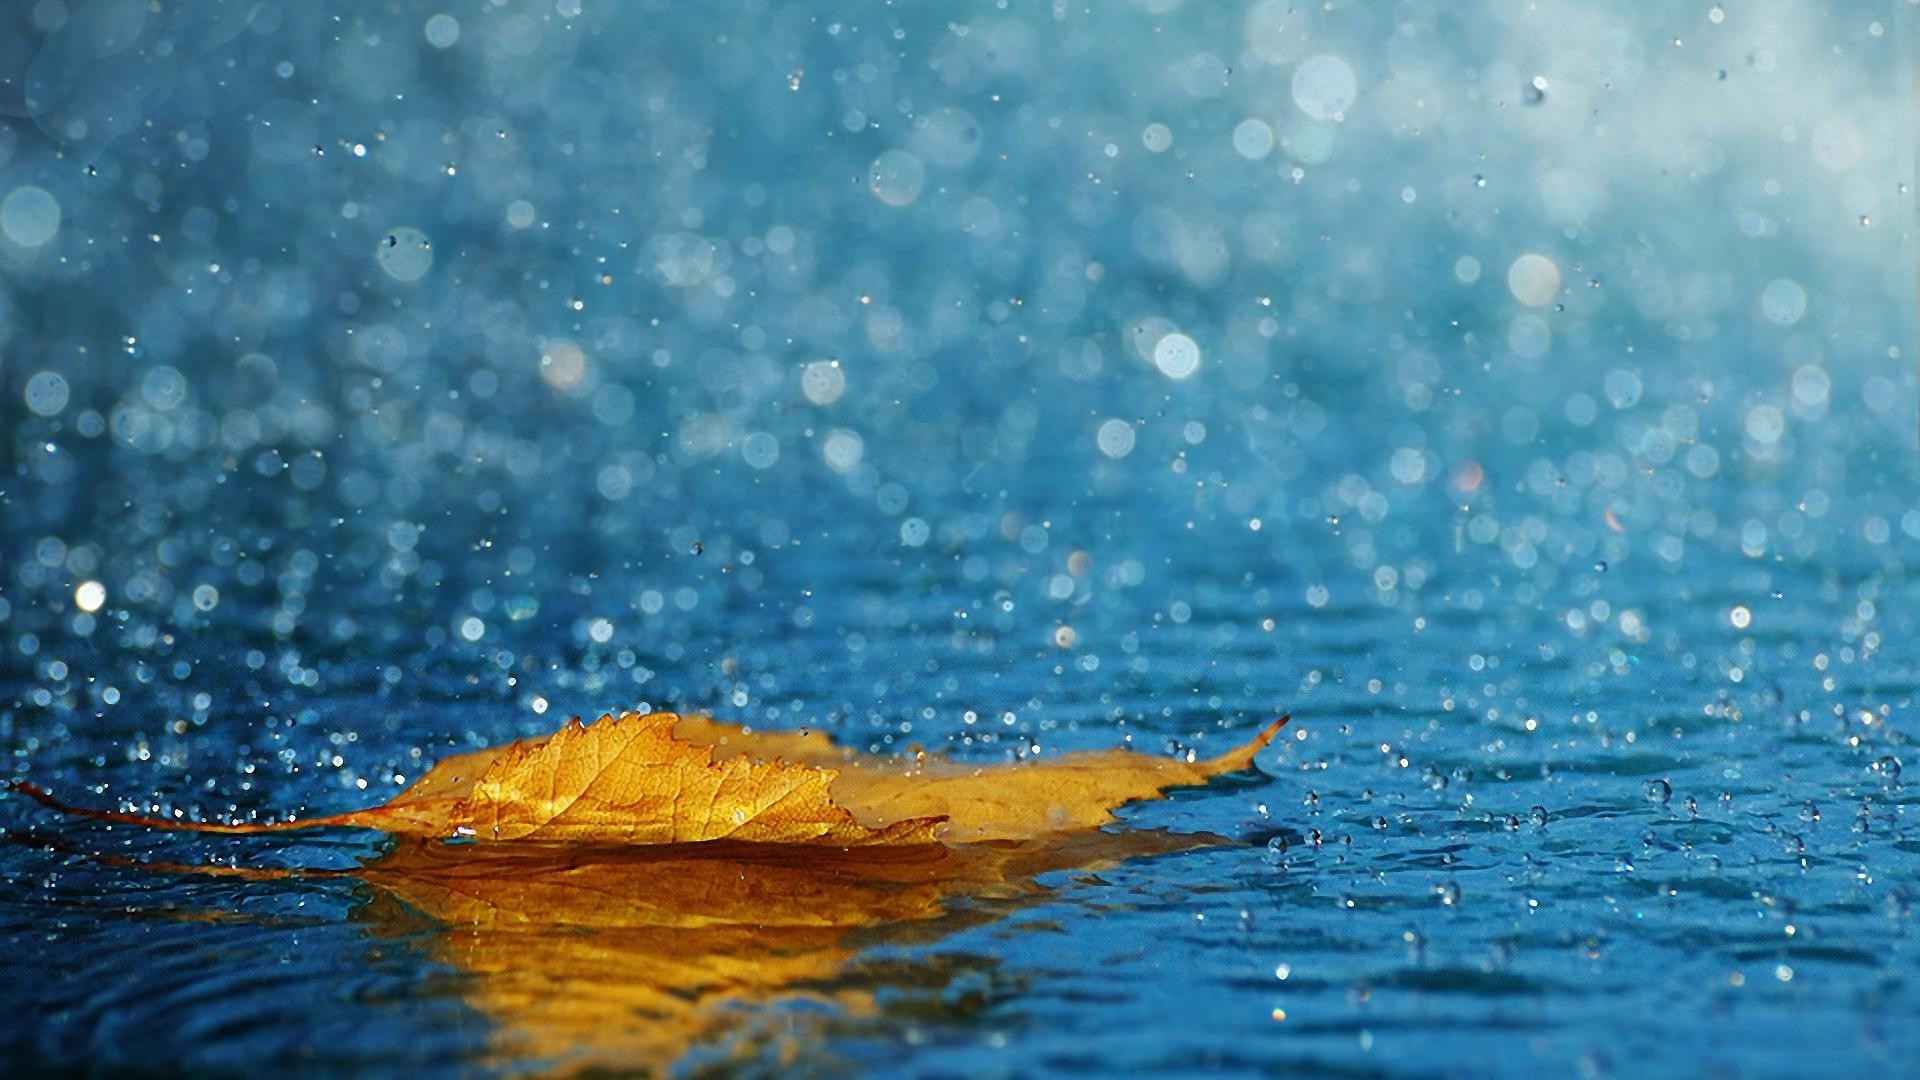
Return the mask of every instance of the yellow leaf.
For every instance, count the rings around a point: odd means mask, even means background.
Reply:
[[[1015,763],[974,765],[916,753],[911,759],[866,755],[837,747],[819,733],[758,733],[703,717],[630,713],[585,726],[575,719],[552,735],[450,757],[386,805],[322,817],[266,824],[202,824],[69,807],[29,784],[14,785],[47,805],[85,816],[175,829],[243,833],[326,826],[368,827],[404,835],[496,841],[652,845],[718,841],[846,847],[1032,839],[1082,831],[1109,823],[1116,807],[1246,767],[1286,721],[1283,717],[1236,751],[1191,763],[1119,750],[1073,753]]]
[[[1022,898],[1040,895],[1039,874],[1222,843],[1220,836],[1098,830],[1118,805],[1248,766],[1285,720],[1226,755],[1194,762],[1116,751],[1078,753],[1011,764],[969,765],[921,754],[898,759],[846,751],[818,733],[759,733],[709,719],[660,713],[570,723],[552,735],[448,758],[385,806],[273,825],[201,825],[65,807],[30,785],[16,785],[45,803],[91,817],[173,828],[245,833],[336,824],[377,828],[403,836],[380,858],[350,871],[148,866],[251,878],[352,876],[376,891],[363,916],[402,939],[419,941],[422,917],[441,929],[425,938],[436,957],[461,974],[449,986],[491,1020],[494,1063],[562,1072],[662,1071],[695,1047],[797,1037],[777,1025],[756,1026],[747,1010],[802,996],[824,997],[850,1015],[878,1008],[861,983],[845,979],[847,963],[867,944],[924,940],[1006,913],[1006,904],[953,904],[960,897]],[[434,840],[462,833],[490,842],[445,844]]]

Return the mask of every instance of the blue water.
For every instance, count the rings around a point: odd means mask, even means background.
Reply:
[[[497,898],[485,924],[385,871],[377,834],[207,838],[67,821],[17,796],[0,797],[0,1062],[31,1070],[515,1072],[584,1067],[953,1075],[1298,1071],[1354,1075],[1832,1075],[1902,1068],[1920,1052],[1912,722],[1916,653],[1912,17],[1905,3],[1614,10],[1587,5],[985,4],[544,4],[168,6],[52,0],[0,9],[0,716],[9,774],[85,804],[209,818],[333,812],[381,801],[444,755],[626,707],[699,710],[758,727],[820,727],[865,750],[923,744],[982,761],[1128,744],[1150,754],[1221,751],[1285,710],[1296,722],[1253,772],[1128,810],[1117,840],[904,910],[917,893],[744,858],[697,932],[651,910],[668,868],[615,865],[634,906],[516,924],[542,902]],[[689,1039],[665,1039],[679,1004],[636,1007],[674,955],[698,974],[815,964],[757,989],[685,991],[720,1020]],[[872,917],[829,932],[762,925],[754,903],[802,881]],[[1226,841],[1150,852],[1150,829]]]

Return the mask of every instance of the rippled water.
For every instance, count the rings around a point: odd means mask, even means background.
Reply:
[[[208,818],[331,812],[380,802],[449,752],[552,730],[565,716],[641,707],[699,710],[759,727],[821,727],[866,750],[922,744],[981,761],[1128,744],[1148,754],[1217,753],[1284,711],[1296,720],[1254,771],[1123,812],[1128,826],[1060,848],[813,864],[770,852],[481,856],[393,851],[374,834],[208,838],[65,820],[12,793],[0,798],[1,1061],[28,1069],[465,1073],[562,1067],[906,1073],[1837,1074],[1915,1059],[1915,892],[1915,484],[1909,16],[1899,11],[1336,8],[1145,2],[1090,15],[1058,4],[878,15],[858,6],[745,4],[735,13],[507,2],[475,10],[144,8],[96,0],[10,10],[0,54],[0,728],[12,775],[84,804]]]

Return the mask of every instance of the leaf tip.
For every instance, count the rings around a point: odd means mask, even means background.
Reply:
[[[1252,745],[1257,749],[1263,748],[1270,744],[1280,731],[1290,723],[1291,718],[1290,714],[1283,714],[1255,736]]]
[[[1291,720],[1290,714],[1283,714],[1241,746],[1206,762],[1204,768],[1208,776],[1252,767],[1257,754],[1271,744],[1277,735]]]

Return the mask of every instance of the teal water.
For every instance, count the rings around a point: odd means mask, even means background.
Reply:
[[[362,872],[247,880],[196,866],[351,870],[384,851],[372,833],[222,839],[75,822],[0,796],[1,1060],[26,1071],[509,1073],[560,1067],[911,1074],[1828,1075],[1899,1068],[1916,1054],[1913,777],[1915,464],[1910,25],[1904,5],[1642,12],[1151,3],[926,7],[498,4],[445,11],[140,8],[99,1],[10,9],[0,72],[0,730],[13,776],[90,805],[212,817],[329,813],[381,801],[441,757],[627,707],[701,710],[751,726],[823,728],[863,750],[922,744],[982,762],[1092,748],[1215,753],[1288,711],[1295,723],[1253,772],[1127,810],[1122,835],[1216,833],[1225,843],[1052,866],[903,915],[905,888],[853,894],[873,920],[829,941],[761,928],[737,940],[601,912],[527,938]],[[726,958],[822,957],[681,1040],[652,961],[679,955],[717,986]],[[543,1042],[503,994],[527,981],[608,1009],[587,1033]],[[746,860],[711,909],[751,928],[752,890],[790,888],[789,867]],[[676,893],[634,871],[634,910]]]

